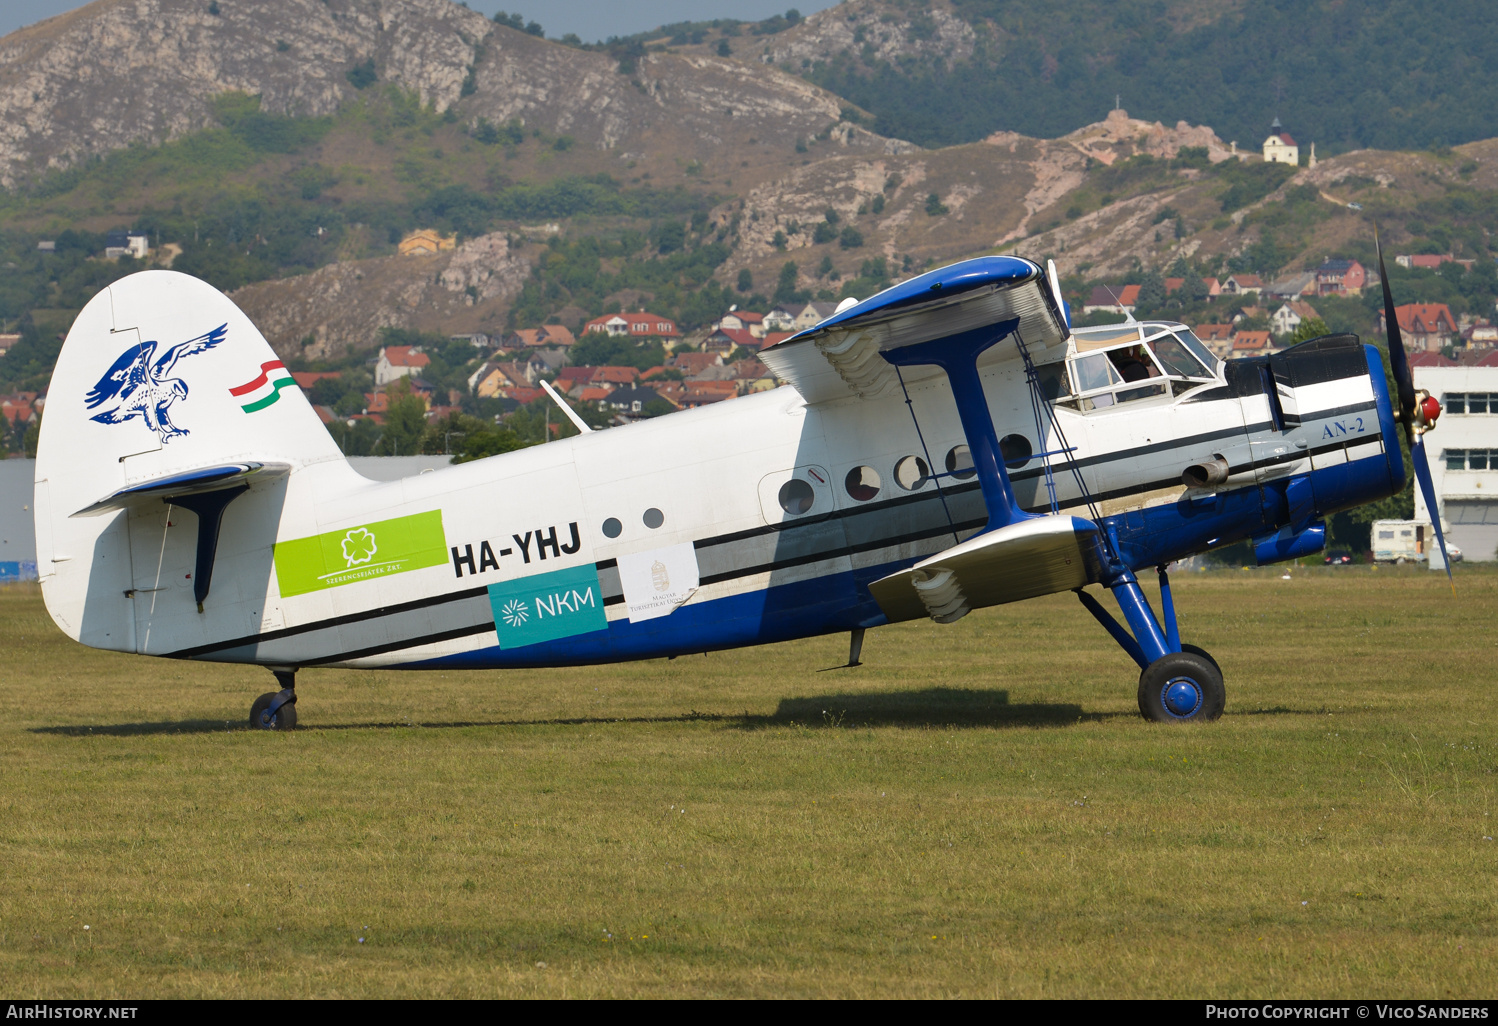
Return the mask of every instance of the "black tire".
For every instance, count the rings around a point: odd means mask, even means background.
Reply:
[[[1195,645],[1183,643],[1181,646],[1183,652],[1188,652],[1201,657],[1210,662],[1217,671],[1219,678],[1223,676],[1221,666],[1209,652]]]
[[[1221,673],[1209,656],[1185,651],[1165,655],[1141,672],[1138,694],[1139,709],[1144,718],[1153,722],[1170,723],[1211,722],[1221,717],[1225,704],[1225,690]]]
[[[266,716],[271,704],[280,692],[270,692],[262,695],[252,704],[249,719],[250,729],[275,730],[289,730],[295,728],[297,721],[295,703],[282,704],[274,716]]]

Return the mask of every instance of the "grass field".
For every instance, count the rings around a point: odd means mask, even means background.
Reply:
[[[1498,690],[1498,573],[1462,568],[1457,600],[1426,570],[1315,569],[1179,575],[1183,634],[1216,654],[1228,677],[1228,712],[1216,725],[1188,728],[1146,724],[1135,712],[1136,670],[1069,595],[979,612],[948,628],[923,622],[870,632],[861,669],[817,672],[846,658],[846,637],[599,669],[468,674],[308,671],[299,676],[301,730],[271,735],[241,729],[251,699],[272,685],[265,670],[149,660],[84,650],[56,632],[33,588],[0,589],[0,675],[10,701],[0,733],[0,992],[20,996],[1493,996],[1498,950]]]

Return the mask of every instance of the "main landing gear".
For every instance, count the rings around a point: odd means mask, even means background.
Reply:
[[[297,698],[295,690],[295,670],[276,669],[272,671],[282,690],[261,695],[252,705],[249,720],[252,729],[271,730],[290,730],[296,726],[297,720],[295,705]]]
[[[1174,723],[1204,722],[1219,719],[1225,707],[1225,691],[1221,669],[1209,654],[1196,646],[1181,644],[1168,577],[1164,565],[1158,568],[1165,627],[1162,631],[1132,571],[1124,568],[1104,584],[1112,590],[1133,634],[1124,628],[1093,597],[1079,588],[1076,592],[1084,606],[1141,667],[1137,702],[1142,717],[1155,722]]]

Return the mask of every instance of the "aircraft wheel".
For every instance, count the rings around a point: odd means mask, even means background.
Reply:
[[[291,703],[283,704],[273,716],[269,711],[271,704],[278,696],[279,692],[270,692],[262,695],[252,704],[249,719],[251,729],[272,730],[289,730],[295,728],[297,720],[295,704]]]
[[[1194,645],[1183,643],[1181,647],[1183,652],[1191,653],[1205,659],[1212,664],[1217,671],[1218,677],[1222,678],[1222,671],[1220,665],[1211,654],[1204,649]]]
[[[1138,703],[1142,717],[1155,722],[1172,723],[1207,722],[1221,717],[1225,704],[1225,691],[1221,672],[1208,655],[1188,651],[1164,655],[1141,673],[1138,694]]]

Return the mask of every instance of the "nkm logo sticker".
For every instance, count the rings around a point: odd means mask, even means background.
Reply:
[[[432,511],[280,543],[275,546],[274,558],[281,595],[288,597],[396,573],[446,564],[447,547],[440,511]]]
[[[500,648],[511,649],[585,633],[608,629],[596,570],[592,564],[582,566],[523,578],[489,586],[488,590]]]

